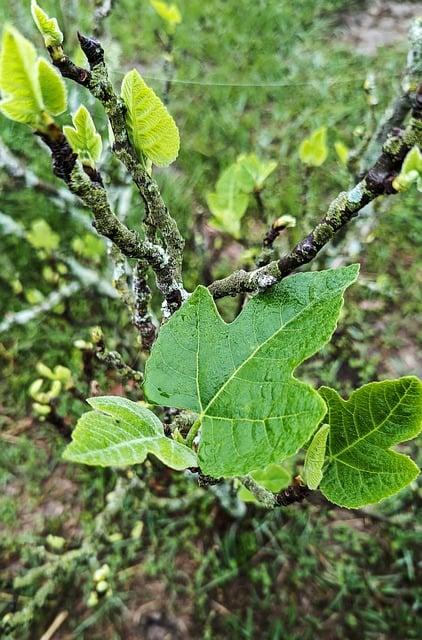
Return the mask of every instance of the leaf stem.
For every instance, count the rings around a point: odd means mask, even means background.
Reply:
[[[191,448],[193,447],[193,443],[195,438],[199,431],[201,424],[201,420],[199,416],[190,429],[186,437],[186,445]]]

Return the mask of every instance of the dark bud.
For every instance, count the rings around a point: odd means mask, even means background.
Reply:
[[[276,501],[279,506],[288,506],[292,504],[301,502],[309,495],[310,491],[307,486],[300,484],[293,484],[275,496]]]
[[[101,174],[94,168],[88,165],[83,165],[83,168],[85,172],[93,183],[97,183],[102,186],[104,186],[104,185]]]
[[[367,172],[366,181],[367,185],[371,192],[375,194],[380,194],[384,193],[385,189],[385,181],[389,178],[388,174],[384,171],[379,170],[374,167]]]
[[[104,50],[101,45],[96,39],[83,36],[79,31],[77,34],[80,45],[83,51],[86,56],[91,68],[92,68],[104,62]]]

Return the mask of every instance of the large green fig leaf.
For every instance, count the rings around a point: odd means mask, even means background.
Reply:
[[[85,106],[81,105],[72,117],[74,127],[66,126],[63,127],[63,131],[74,152],[78,154],[82,163],[95,167],[95,163],[99,161],[102,151],[102,141],[101,137],[96,130],[95,125],[89,112]]]
[[[12,26],[8,26],[3,30],[2,47],[0,57],[0,89],[4,98],[0,104],[0,111],[10,119],[26,124],[33,124],[37,119],[44,106],[41,91],[38,80],[37,55],[34,46],[16,30]]]
[[[422,384],[416,377],[410,376],[401,379],[367,384],[351,394],[349,400],[345,401],[332,389],[323,387],[319,390],[328,407],[328,413],[325,419],[330,426],[327,456],[320,489],[328,499],[338,505],[350,508],[356,508],[377,502],[399,491],[416,478],[419,472],[418,468],[409,457],[391,450],[390,447],[413,438],[422,430]]]
[[[166,465],[173,469],[180,470],[197,465],[195,453],[187,447],[165,436],[161,422],[150,410],[125,398],[114,396],[92,398],[88,400],[94,411],[83,414],[72,434],[72,443],[66,447],[63,456],[67,460],[90,465],[107,466],[125,466],[142,463],[150,452]]]
[[[292,377],[295,368],[324,345],[332,335],[342,306],[343,292],[357,277],[358,264],[346,268],[293,275],[274,286],[271,290],[253,297],[233,323],[227,324],[223,321],[208,290],[200,286],[162,328],[146,365],[145,391],[150,401],[163,405],[192,410],[198,414],[198,422],[202,427],[199,454],[200,467],[204,473],[217,477],[241,475],[280,461],[293,454],[310,438],[326,411],[325,404],[312,388]]]
[[[173,119],[162,102],[151,88],[147,86],[137,70],[133,69],[125,75],[122,85],[121,96],[127,108],[126,122],[129,135],[134,146],[139,153],[146,155],[156,166],[166,166],[173,162],[177,157],[180,145],[179,131]]]

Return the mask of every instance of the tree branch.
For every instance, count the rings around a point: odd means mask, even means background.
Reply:
[[[78,161],[60,128],[56,125],[51,125],[47,133],[38,134],[49,148],[52,154],[54,174],[65,181],[71,193],[79,197],[82,201],[91,211],[94,217],[94,226],[98,232],[108,238],[128,257],[146,260],[153,265],[155,270],[161,274],[164,279],[168,276],[166,268],[169,259],[161,246],[153,244],[147,240],[141,240],[137,233],[128,229],[111,210],[106,191],[101,183],[95,180],[97,173],[89,177]]]
[[[123,378],[131,379],[137,382],[142,382],[143,378],[142,372],[136,370],[125,363],[121,354],[117,351],[111,351],[106,348],[103,334],[99,326],[92,330],[91,338],[94,345],[94,351],[98,360],[106,364],[109,368],[117,370]]]
[[[422,75],[422,18],[416,18],[411,24],[409,31],[409,39],[410,45],[408,54],[406,67],[402,83],[402,93],[393,99],[380,122],[361,160],[360,167],[360,172],[362,176],[375,161],[381,150],[390,132],[397,127],[401,127],[410,110],[415,103],[416,91]]]
[[[164,295],[167,305],[166,313],[172,313],[181,305],[186,296],[182,283],[181,271],[184,242],[176,224],[162,198],[157,184],[145,170],[138,158],[135,150],[132,146],[126,129],[125,106],[121,98],[117,96],[110,81],[104,59],[104,51],[100,43],[94,39],[78,34],[80,45],[88,60],[90,67],[90,71],[76,66],[64,53],[62,47],[55,47],[48,49],[54,65],[58,68],[63,76],[71,79],[87,88],[93,96],[101,102],[109,119],[114,136],[113,152],[129,172],[145,204],[145,225],[147,238],[151,243],[155,242],[158,232],[161,236],[169,258],[165,267],[166,275],[163,279],[162,269],[157,275],[157,286]]]
[[[238,478],[242,483],[254,496],[259,502],[261,504],[268,509],[273,509],[282,506],[288,506],[297,502],[301,502],[309,495],[310,491],[303,483],[298,475],[291,485],[285,489],[277,493],[273,493],[264,488],[253,480],[252,476],[245,476]]]
[[[297,244],[290,253],[274,261],[263,267],[250,272],[240,270],[221,280],[216,281],[208,287],[214,298],[235,295],[242,292],[255,292],[267,289],[300,267],[312,261],[319,252],[335,235],[341,229],[357,215],[363,207],[381,195],[390,195],[396,193],[392,185],[394,178],[399,174],[405,156],[414,145],[422,146],[422,85],[420,85],[415,95],[415,105],[410,119],[406,128],[395,132],[387,138],[379,157],[373,166],[362,180],[347,192],[340,193],[330,206],[325,216],[304,239]]]
[[[104,35],[104,23],[111,13],[116,0],[96,0],[96,6],[94,16],[93,27],[94,37],[99,38]]]
[[[151,296],[151,291],[148,284],[147,277],[147,272],[148,268],[146,262],[138,261],[133,272],[133,291],[134,303],[133,324],[138,329],[141,336],[143,350],[149,352],[155,340],[156,334],[156,328],[149,312],[149,303]]]

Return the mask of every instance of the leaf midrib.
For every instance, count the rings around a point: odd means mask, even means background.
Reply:
[[[222,392],[235,377],[238,372],[269,342],[274,338],[290,324],[298,319],[309,309],[323,301],[325,302],[337,296],[342,292],[337,292],[331,296],[326,296],[313,300],[296,315],[283,325],[263,342],[243,361],[241,365],[236,368],[224,383],[202,411],[198,417],[201,422],[205,416],[207,418],[207,412],[210,407],[217,399]],[[197,378],[199,375],[199,368],[197,368]],[[291,373],[291,378],[293,378],[293,369]],[[202,408],[201,400],[200,403]]]
[[[143,438],[137,438],[110,445],[103,448],[91,449],[89,451],[73,454],[78,456],[85,457],[91,455],[96,455],[99,453],[104,453],[120,449],[124,447],[135,445],[139,445],[139,444],[145,448],[144,444],[154,442],[161,439],[166,436],[156,436],[151,436]]]
[[[364,440],[380,429],[397,409],[405,398],[412,386],[411,384],[410,384],[395,406],[381,422],[368,432],[364,436],[360,437],[351,444],[347,446],[339,452],[329,457],[329,462],[336,459],[345,452],[351,449]],[[380,447],[377,445],[380,448],[386,451],[391,450],[391,445],[387,447]],[[353,421],[356,427],[357,426],[355,421],[353,415]],[[344,462],[341,459],[340,462]]]

